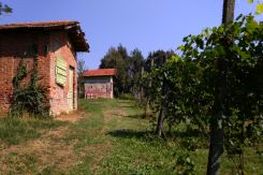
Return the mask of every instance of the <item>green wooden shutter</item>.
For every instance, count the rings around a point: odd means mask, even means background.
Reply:
[[[56,82],[60,85],[65,86],[67,78],[67,65],[63,57],[57,57],[56,62]]]

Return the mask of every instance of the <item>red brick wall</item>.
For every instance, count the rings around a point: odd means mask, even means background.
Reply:
[[[3,112],[6,112],[9,106],[11,98],[12,92],[12,84],[13,70],[12,72],[13,66],[13,60],[10,58],[0,58],[0,115],[2,111]]]
[[[67,78],[69,74],[69,69],[70,67],[74,69],[75,73],[74,74],[74,109],[77,109],[77,74],[76,70],[77,64],[74,53],[75,52],[71,50],[71,45],[70,45],[68,37],[65,33],[61,32],[57,32],[50,35],[50,48],[52,51],[50,54],[51,65],[50,72],[51,77],[50,81],[51,91],[51,110],[54,114],[58,114],[62,112],[70,112],[68,103],[67,98],[69,91],[68,77],[66,83],[64,87],[61,86],[56,83],[55,72],[56,70],[55,65],[57,56],[58,57],[63,57],[67,63]]]
[[[29,50],[31,50],[33,44],[38,45],[37,50],[39,54],[38,58],[39,62],[39,73],[40,77],[43,77],[41,82],[47,86],[49,81],[49,76],[47,75],[45,70],[48,69],[49,65],[48,60],[44,59],[43,53],[43,49],[41,46],[42,43],[47,43],[49,39],[48,38],[48,34],[43,34],[24,32],[19,33],[15,32],[7,32],[5,33],[1,33],[0,36],[1,40],[0,41],[0,94],[0,110],[3,112],[7,112],[11,102],[13,89],[12,82],[13,78],[17,73],[18,68],[21,58],[24,58],[24,63],[26,66],[28,72],[32,71],[33,59],[32,53],[30,56]],[[30,76],[28,76],[25,81],[21,82],[24,84],[29,80]]]
[[[39,75],[41,79],[40,83],[45,86],[49,88],[49,94],[52,114],[58,114],[62,112],[68,112],[67,103],[68,84],[63,88],[55,83],[55,60],[57,56],[63,56],[69,66],[73,67],[76,71],[76,61],[74,55],[71,50],[67,35],[65,32],[57,32],[47,33],[43,32],[39,33],[29,32],[8,32],[6,33],[1,33],[0,36],[1,40],[0,41],[0,113],[2,111],[7,112],[11,102],[12,98],[12,82],[14,75],[16,75],[19,63],[22,57],[26,59],[23,60],[27,67],[28,71],[32,70],[33,60],[33,56],[24,56],[26,52],[29,54],[33,44],[37,44],[38,57],[38,65]],[[77,79],[76,72],[75,74],[75,81],[74,85],[75,97],[75,108],[77,108],[77,82],[76,84]],[[29,78],[27,76],[27,81]]]

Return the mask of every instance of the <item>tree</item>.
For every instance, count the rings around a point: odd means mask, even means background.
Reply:
[[[2,4],[0,1],[0,15],[2,15],[4,13],[12,13],[12,8],[5,4]]]
[[[84,81],[83,83],[84,79],[83,74],[86,69],[87,71],[87,68],[85,64],[85,61],[82,59],[78,59],[77,62],[78,71],[77,69],[78,77],[78,96],[79,98],[83,98],[84,96],[84,92],[85,90],[84,85]]]
[[[219,174],[220,160],[221,155],[223,154],[224,146],[224,130],[223,121],[226,114],[226,108],[225,110],[226,100],[226,75],[227,71],[228,71],[226,58],[218,58],[216,63],[218,68],[219,72],[217,76],[216,94],[215,101],[213,109],[214,116],[211,120],[210,129],[210,142],[208,162],[207,169],[207,175],[215,175]],[[230,23],[234,20],[234,16],[235,0],[224,0],[223,7],[222,24],[226,25]],[[229,45],[233,44],[231,38],[224,38],[224,50],[228,50]]]
[[[128,73],[127,75],[128,68],[128,64],[129,56],[126,48],[121,45],[120,44],[117,48],[111,47],[103,58],[102,57],[101,63],[99,67],[102,68],[116,68],[117,70],[117,74],[114,88],[114,92],[116,96],[117,96],[123,93],[127,93],[129,92],[128,83]]]
[[[143,67],[144,63],[144,59],[142,53],[139,49],[135,49],[130,52],[130,54],[129,55],[127,50],[124,46],[120,45],[117,48],[113,47],[111,47],[101,61],[100,68],[116,68],[117,70],[117,74],[115,82],[114,91],[117,96],[124,93],[130,93],[136,96],[139,92],[140,86],[139,87],[139,82],[141,75],[141,68]]]
[[[141,70],[144,65],[144,58],[141,51],[138,49],[133,49],[135,50],[131,51],[128,62],[128,71],[129,85],[130,92],[133,93],[134,96],[138,96],[140,90],[140,86]]]
[[[173,50],[167,51],[162,50],[158,50],[156,51],[150,52],[146,60],[145,65],[145,70],[149,72],[150,72],[154,65],[154,67],[162,67],[165,62],[167,58],[172,57],[170,56],[175,55],[175,52]]]
[[[167,90],[168,92],[168,86],[166,77],[162,75],[164,72],[157,72],[154,70],[158,68],[162,69],[167,59],[175,55],[174,51],[169,51],[157,50],[159,51],[151,52],[149,55],[147,59],[145,64],[145,68],[146,72],[150,73],[151,78],[147,81],[144,82],[144,92],[145,98],[144,102],[145,106],[145,117],[149,116],[148,115],[148,112],[149,104],[158,103],[157,108],[158,114],[156,128],[155,132],[159,137],[164,136],[163,128],[163,124],[165,119],[167,116],[167,111],[168,95]],[[156,89],[162,89],[158,92],[154,92],[153,90]],[[162,77],[161,80],[158,78]],[[153,95],[156,97],[151,97]],[[160,96],[163,98],[158,98]],[[161,86],[160,82],[162,82]]]

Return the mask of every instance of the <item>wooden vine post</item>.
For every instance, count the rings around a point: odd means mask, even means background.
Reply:
[[[226,59],[228,58],[219,58],[216,63],[219,71],[219,74],[217,78],[216,91],[216,97],[214,107],[214,115],[211,121],[210,126],[210,142],[208,162],[207,169],[207,175],[217,175],[219,174],[220,162],[220,157],[222,156],[224,149],[223,151],[224,141],[224,130],[223,121],[225,116],[225,112],[226,88],[226,74],[228,70],[227,68],[227,64]],[[224,0],[223,9],[222,24],[228,24],[232,22],[234,18],[234,16],[235,0]],[[224,46],[227,47],[227,45]]]

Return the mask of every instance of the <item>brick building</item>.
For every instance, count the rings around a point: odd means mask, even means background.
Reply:
[[[84,72],[84,80],[85,94],[85,98],[108,98],[112,99],[114,96],[113,92],[114,84],[113,86],[114,81],[113,81],[116,74],[116,69],[99,69],[95,70],[89,70]]]
[[[77,67],[76,52],[86,52],[89,50],[89,46],[80,27],[79,22],[73,21],[56,21],[52,22],[22,23],[0,25],[0,105],[0,112],[7,112],[10,106],[12,100],[13,86],[12,82],[13,78],[17,73],[18,67],[22,59],[28,71],[32,70],[34,58],[39,63],[37,68],[40,79],[39,83],[48,88],[48,94],[51,114],[56,115],[60,114],[62,112],[68,112],[77,108]]]

